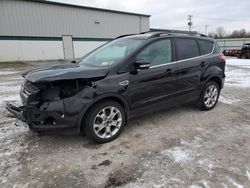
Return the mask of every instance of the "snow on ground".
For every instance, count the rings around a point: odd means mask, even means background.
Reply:
[[[16,71],[15,69],[11,68],[4,68],[0,70],[0,76],[1,74],[0,81],[0,107],[6,105],[4,104],[8,101],[16,102],[20,101],[19,93],[21,86],[22,80],[20,75],[20,71]]]
[[[11,69],[10,68],[6,69],[0,70],[0,75],[6,75],[15,74],[19,72],[15,71],[15,69]]]
[[[164,156],[169,157],[173,160],[178,163],[179,162],[187,162],[190,158],[188,153],[189,152],[182,149],[179,147],[173,147],[175,148],[171,148],[167,150],[165,150],[161,152]]]
[[[221,95],[219,98],[219,101],[226,104],[236,104],[240,102],[242,100],[235,98],[237,99],[233,98],[234,99],[230,98],[227,98]]]
[[[237,67],[237,69],[235,68],[227,67],[226,70],[226,79],[225,86],[240,87],[245,88],[249,88],[250,86],[250,71],[247,70],[242,68],[243,67]]]
[[[246,68],[250,68],[250,60],[248,59],[239,59],[235,58],[237,59],[231,58],[230,59],[226,59],[226,64],[232,66],[238,66]]]
[[[15,95],[1,96],[0,101],[0,106],[6,105],[4,104],[9,101],[12,102],[18,102],[20,100],[20,96],[17,94]]]
[[[0,85],[0,106],[6,105],[4,104],[8,101],[15,102],[20,102],[20,95],[19,97],[20,86],[10,86],[10,85],[8,86]]]
[[[249,88],[250,86],[250,60],[248,59],[227,59],[226,62],[226,77],[225,86],[240,87],[245,88]]]
[[[250,60],[248,59],[235,59],[231,58],[226,60],[226,73],[225,71],[226,76],[225,83],[224,87],[226,88],[230,87],[231,88],[237,89],[238,88],[249,89],[250,87]],[[243,101],[242,100],[238,95],[227,94],[227,96],[223,94],[223,91],[219,99],[220,102],[231,105],[236,104],[238,104]]]
[[[21,86],[19,85],[17,86],[13,85],[15,86],[7,85],[0,85],[0,93],[5,92],[18,92],[20,90]]]
[[[0,181],[4,182],[7,181],[5,177],[5,175],[10,174],[14,174],[18,175],[20,171],[20,167],[21,168],[19,159],[26,151],[28,144],[22,144],[26,142],[24,140],[27,134],[28,134],[26,125],[16,127],[15,124],[14,126],[16,120],[12,121],[12,126],[5,127],[1,127],[0,138],[1,147],[0,150],[0,156],[1,160],[0,165],[0,170],[1,168],[3,173],[2,175],[4,176],[0,176]],[[2,124],[6,122],[0,120],[1,125]]]
[[[244,188],[243,185],[241,185],[236,182],[231,178],[227,177],[228,181],[233,184],[236,188]]]

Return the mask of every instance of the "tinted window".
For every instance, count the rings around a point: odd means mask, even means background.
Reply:
[[[215,46],[213,54],[214,53],[221,53],[221,50],[217,42],[215,42]]]
[[[244,43],[243,48],[250,48],[250,45],[246,44],[245,45]]]
[[[211,53],[213,49],[213,42],[209,41],[201,40],[197,40],[198,44],[200,48],[200,51],[201,55],[205,55]]]
[[[165,39],[167,40],[163,40],[155,42],[146,47],[146,48],[137,55],[136,60],[145,60],[149,62],[150,62],[151,66],[164,64],[172,61],[172,55],[171,40],[169,39]]]
[[[197,42],[193,39],[176,38],[176,45],[178,60],[181,60],[195,57],[199,56],[199,48]]]

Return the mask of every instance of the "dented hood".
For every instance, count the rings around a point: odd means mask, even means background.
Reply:
[[[34,83],[37,82],[46,82],[63,80],[76,79],[89,79],[105,77],[108,73],[108,69],[106,68],[101,67],[101,68],[97,67],[93,67],[82,65],[71,63],[67,63],[65,64],[60,64],[49,66],[47,66],[31,70],[24,73],[23,72],[23,77],[27,80]]]

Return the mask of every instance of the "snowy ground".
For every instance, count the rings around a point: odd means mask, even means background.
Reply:
[[[227,59],[227,66],[226,71],[227,75],[226,82],[217,106],[212,111],[204,112],[198,110],[191,105],[185,105],[135,119],[130,122],[120,137],[113,142],[101,145],[95,144],[80,135],[68,136],[39,136],[29,131],[25,124],[15,125],[16,120],[10,117],[4,108],[6,101],[18,102],[21,80],[20,73],[31,66],[9,66],[0,67],[0,172],[0,187],[110,187],[114,186],[129,187],[188,187],[192,188],[227,187],[250,187],[250,92],[250,60]]]

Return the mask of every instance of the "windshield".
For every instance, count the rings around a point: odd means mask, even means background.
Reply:
[[[145,40],[139,39],[126,38],[122,38],[110,42],[99,48],[95,50],[89,54],[80,61],[80,64],[84,65],[97,66],[104,67],[108,67],[118,63],[122,60],[127,57],[137,48],[142,45]]]

